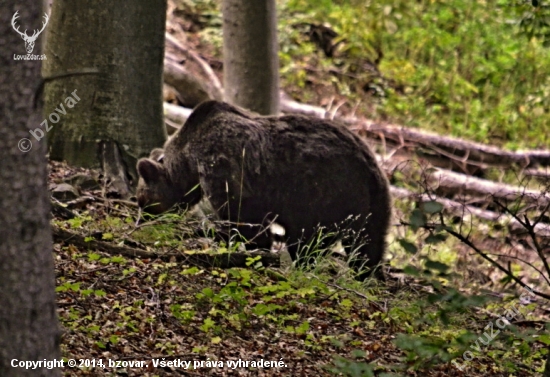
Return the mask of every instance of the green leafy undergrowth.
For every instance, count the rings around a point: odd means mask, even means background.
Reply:
[[[284,84],[306,89],[318,70],[331,74],[322,76],[326,84],[331,84],[352,102],[358,101],[367,105],[369,116],[380,117],[397,123],[424,128],[482,141],[517,147],[533,146],[548,147],[549,141],[545,129],[550,120],[550,54],[548,28],[549,7],[547,2],[524,2],[509,0],[481,2],[460,0],[430,1],[394,1],[390,3],[353,0],[287,0],[280,2],[281,71]],[[326,57],[312,42],[310,30],[300,25],[328,25],[337,35],[330,43],[339,45],[332,57]]]
[[[266,359],[283,359],[292,369],[282,370],[280,375],[294,375],[299,372],[329,375],[331,370],[370,370],[425,375],[451,369],[448,362],[466,348],[461,342],[467,332],[482,332],[487,319],[475,315],[468,309],[483,302],[457,298],[459,294],[449,291],[446,295],[428,294],[414,286],[393,287],[372,283],[365,285],[346,279],[335,280],[329,276],[294,270],[290,273],[273,275],[264,269],[235,268],[226,270],[209,269],[147,259],[123,258],[90,251],[81,251],[69,246],[58,250],[56,260],[59,314],[66,332],[63,343],[64,356],[71,358],[108,356],[112,358],[188,355],[192,358],[226,359],[232,355],[250,359],[258,355]],[[520,334],[508,333],[505,339],[526,352],[532,349],[533,341],[518,341]],[[497,350],[483,355],[482,364],[490,366],[503,354]],[[518,353],[510,349],[506,355],[518,357]],[[492,307],[491,311],[499,312],[500,307]]]
[[[451,364],[454,360],[472,376],[479,370],[492,370],[494,375],[523,374],[515,365],[521,362],[540,369],[545,350],[542,345],[549,340],[538,331],[507,326],[491,344],[475,352],[475,362],[465,362],[462,356],[486,330],[486,326],[513,305],[519,305],[512,297],[496,302],[488,301],[476,293],[462,293],[448,287],[453,278],[446,265],[454,260],[442,256],[412,264],[404,270],[410,274],[404,282],[390,280],[384,284],[375,281],[357,282],[332,257],[320,258],[314,268],[306,271],[299,268],[276,270],[263,268],[256,258],[249,258],[247,268],[213,269],[165,261],[155,258],[132,258],[76,248],[69,243],[56,245],[56,271],[59,314],[65,333],[62,343],[64,358],[97,358],[101,357],[142,359],[183,355],[191,359],[227,360],[231,358],[278,360],[283,359],[289,368],[272,372],[276,375],[329,375],[336,373],[352,376],[373,373],[389,373],[412,376],[461,375],[461,370]],[[196,232],[211,229],[202,223],[175,214],[143,219],[136,225],[137,217],[133,210],[121,207],[111,212],[82,211],[73,221],[55,220],[56,225],[112,244],[127,244],[161,254],[167,251],[199,251],[205,249]],[[429,203],[419,212],[412,208],[408,220],[419,234],[427,219],[442,210],[436,203]],[[417,238],[419,242],[440,246],[449,242],[436,231]],[[229,247],[210,240],[205,248],[213,252],[237,251],[238,243]],[[416,242],[412,238],[407,242],[393,242],[393,248],[405,246],[409,253],[417,252]],[[503,357],[515,360],[516,364],[500,364]],[[526,307],[526,319],[533,308]],[[157,370],[154,375],[169,375]],[[495,313],[496,317],[489,317],[484,313]]]
[[[337,109],[345,113],[355,112],[373,118],[513,148],[538,147],[544,148],[550,145],[546,128],[550,120],[550,2],[544,1],[494,0],[485,2],[461,0],[436,0],[379,2],[358,0],[279,0],[277,4],[280,71],[281,83],[286,92],[301,101]],[[209,0],[179,1],[184,25],[190,21],[195,25],[188,33],[198,35],[206,51],[221,60],[222,41],[221,2]]]

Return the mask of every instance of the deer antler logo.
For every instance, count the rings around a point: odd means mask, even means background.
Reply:
[[[17,10],[11,21],[12,26],[15,31],[22,37],[25,42],[25,47],[28,54],[32,53],[35,45],[35,41],[45,28],[49,20],[48,14],[43,15],[45,20],[43,23],[42,29],[40,31],[34,30],[33,36],[28,36],[25,29],[25,32],[20,32],[18,26],[16,26],[16,20],[18,17],[18,12]]]

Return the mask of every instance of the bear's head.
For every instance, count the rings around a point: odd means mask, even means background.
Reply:
[[[165,167],[161,161],[156,161],[150,158],[143,158],[138,161],[137,169],[140,176],[138,183],[136,195],[139,207],[152,214],[159,214],[167,211],[177,203],[179,198],[177,187],[173,184]]]
[[[139,206],[147,212],[153,214],[159,214],[169,210],[177,204],[180,204],[188,207],[193,206],[201,200],[202,194],[199,184],[198,170],[192,169],[187,158],[180,156],[173,152],[173,148],[164,149],[156,148],[150,154],[149,158],[143,158],[138,161],[137,166],[137,170],[139,174],[139,179],[136,194]]]

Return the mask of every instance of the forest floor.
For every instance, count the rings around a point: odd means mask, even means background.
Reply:
[[[53,227],[72,233],[54,236],[58,314],[64,331],[61,346],[64,359],[95,360],[96,365],[65,369],[65,374],[73,376],[173,376],[309,376],[313,375],[378,376],[540,376],[548,335],[540,318],[549,313],[547,305],[539,299],[518,299],[519,288],[511,286],[504,290],[487,276],[487,265],[472,263],[457,273],[415,277],[394,271],[387,273],[387,282],[368,281],[362,284],[354,281],[345,265],[335,258],[323,258],[314,271],[303,271],[283,262],[280,268],[265,267],[252,257],[244,268],[210,268],[185,262],[196,253],[219,253],[236,251],[237,247],[217,244],[196,234],[207,228],[205,222],[186,214],[169,214],[156,218],[142,218],[135,203],[107,198],[100,179],[97,187],[92,183],[98,174],[52,162],[50,166],[50,188],[75,175],[89,177],[77,184],[81,196],[54,210]],[[115,248],[124,247],[152,254],[146,258],[120,255]],[[78,238],[91,243],[89,248],[74,241]],[[494,297],[489,301],[479,298],[478,294]],[[166,253],[179,257],[165,258]]]

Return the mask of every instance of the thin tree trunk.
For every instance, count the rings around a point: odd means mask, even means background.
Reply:
[[[276,0],[257,0],[253,1],[241,0],[223,0],[224,70],[224,88],[226,101],[264,115],[279,114],[279,85],[277,32],[276,13]]]
[[[60,336],[56,311],[54,266],[52,254],[52,240],[49,219],[49,202],[46,183],[47,172],[45,155],[46,143],[33,140],[28,131],[39,125],[42,119],[39,109],[33,107],[33,94],[40,81],[40,60],[14,60],[14,54],[25,54],[23,40],[11,27],[11,19],[15,11],[20,12],[17,22],[21,30],[29,29],[28,36],[36,29],[40,29],[44,20],[40,2],[29,0],[7,0],[0,4],[0,162],[0,232],[0,376],[58,376],[59,369],[12,367],[12,361],[18,366],[20,361],[60,360],[59,344]],[[37,40],[33,54],[40,55],[40,40]]]
[[[48,60],[44,61],[45,93],[45,112],[51,130],[47,132],[51,159],[65,160],[71,165],[87,167],[103,167],[105,171],[115,172],[113,180],[122,180],[121,185],[137,183],[135,165],[137,159],[148,154],[153,147],[161,147],[167,137],[163,126],[162,99],[162,78],[166,8],[166,0],[156,0],[137,2],[116,2],[105,0],[56,0],[53,5],[46,49]],[[62,110],[63,101],[75,91],[80,100],[70,109],[66,104]]]

